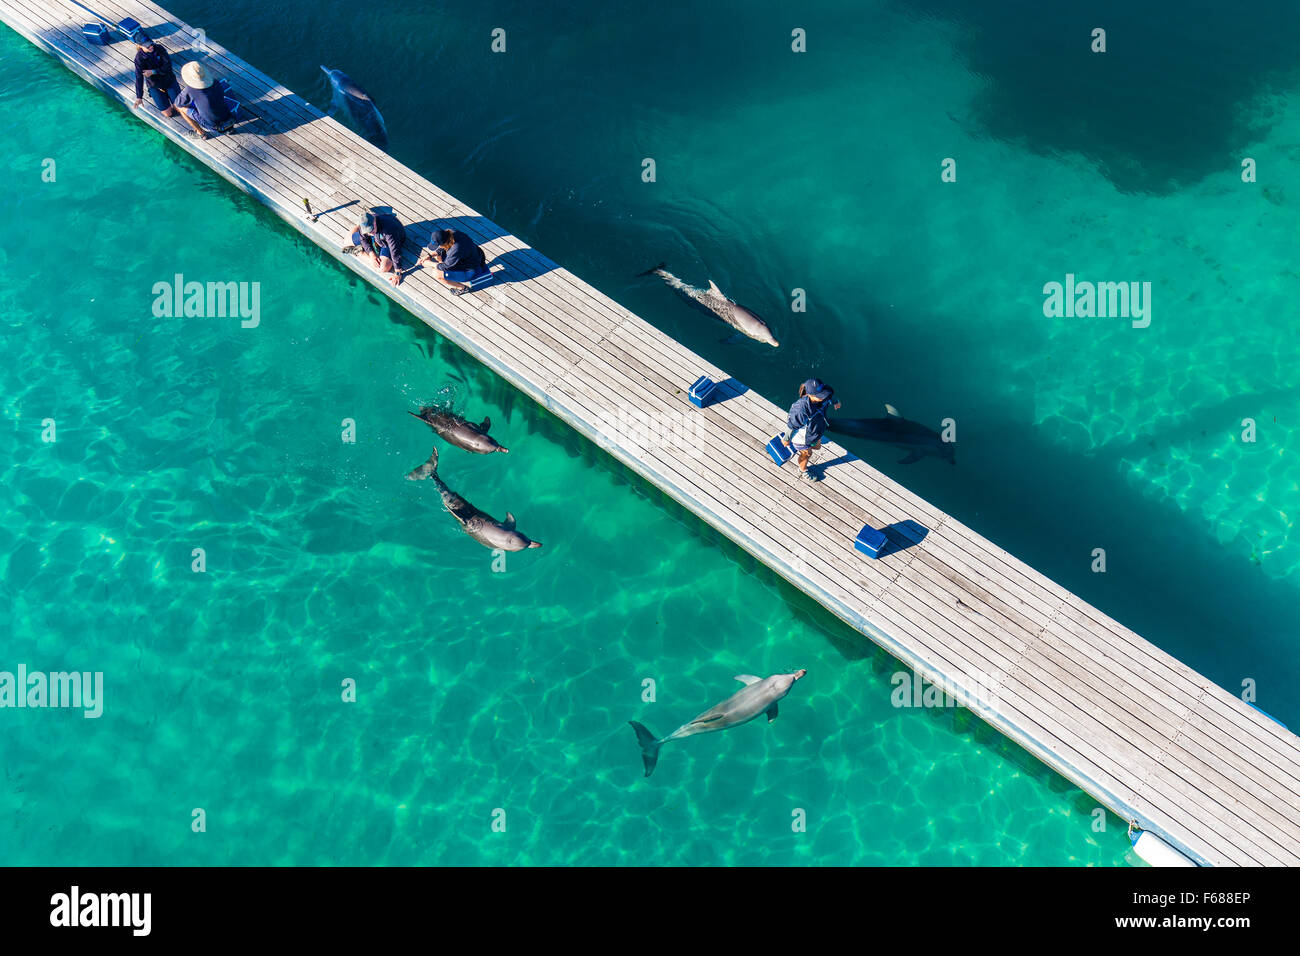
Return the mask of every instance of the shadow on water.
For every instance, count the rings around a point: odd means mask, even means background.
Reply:
[[[1300,4],[1237,7],[1207,0],[1138,5],[1125,0],[1097,0],[1084,6],[1016,0],[991,5],[981,0],[903,0],[904,7],[957,22],[967,30],[957,43],[972,72],[986,79],[986,88],[973,103],[973,118],[952,117],[960,126],[977,125],[991,136],[1045,155],[1071,151],[1090,158],[1121,192],[1167,194],[1216,173],[1237,168],[1239,148],[1261,138],[1272,121],[1251,112],[1259,97],[1296,77],[1300,51],[1293,38],[1300,32]],[[1092,53],[1092,30],[1106,29],[1106,53]]]

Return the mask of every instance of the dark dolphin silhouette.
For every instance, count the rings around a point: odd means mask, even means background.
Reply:
[[[438,453],[436,447],[427,461],[406,475],[407,480],[421,480],[432,478],[440,492],[444,506],[456,519],[468,535],[488,548],[514,552],[532,548],[542,548],[542,543],[530,539],[516,529],[514,516],[508,512],[504,521],[499,521],[481,511],[446,486],[437,473]]]
[[[745,674],[734,677],[746,686],[735,694],[701,714],[666,737],[658,739],[644,725],[630,720],[641,748],[646,777],[650,776],[657,763],[660,748],[666,742],[698,734],[728,729],[749,722],[764,712],[771,723],[778,715],[778,702],[788,694],[795,682],[805,676],[807,670],[801,669],[793,673],[772,675],[766,678]]]
[[[340,70],[331,69],[322,65],[321,69],[326,75],[332,87],[334,102],[345,111],[358,131],[371,143],[381,149],[386,149],[388,145],[388,136],[384,120],[369,94],[345,73]]]
[[[485,418],[479,426],[469,422],[463,417],[437,407],[426,407],[417,412],[408,412],[427,424],[439,435],[451,444],[468,451],[480,454],[510,451],[487,434],[492,424],[490,418]]]
[[[954,443],[944,441],[937,432],[919,423],[905,419],[893,406],[886,404],[887,418],[866,419],[828,418],[828,429],[836,433],[891,444],[906,450],[910,453],[900,460],[899,464],[909,464],[928,456],[941,458],[955,465]]]

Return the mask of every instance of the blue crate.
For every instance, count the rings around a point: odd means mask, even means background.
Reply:
[[[89,43],[96,45],[106,46],[112,41],[108,30],[102,23],[93,23],[91,24],[85,24],[82,29],[83,35]]]
[[[702,376],[690,386],[688,394],[689,402],[699,408],[703,408],[710,404],[711,398],[718,385],[706,376]]]
[[[140,24],[135,20],[129,17],[122,20],[118,23],[118,28],[127,38],[132,38],[134,33],[140,29]]]
[[[885,547],[888,539],[884,533],[868,524],[863,527],[855,539],[854,545],[855,549],[873,558],[878,558]]]
[[[773,437],[767,444],[766,449],[769,455],[777,466],[781,466],[793,456],[793,449],[784,443],[784,432]]]

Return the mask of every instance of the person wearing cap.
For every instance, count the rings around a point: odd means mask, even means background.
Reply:
[[[471,286],[446,277],[445,272],[467,271],[475,272],[486,267],[486,257],[482,249],[465,233],[452,229],[440,229],[434,231],[431,237],[431,248],[422,251],[417,264],[426,261],[435,261],[435,279],[449,287],[454,295],[459,295],[469,290]]]
[[[134,58],[135,92],[134,109],[142,105],[144,88],[147,84],[150,97],[162,114],[169,117],[175,115],[174,101],[180,92],[169,54],[164,48],[149,37],[143,30],[137,29],[130,38],[138,46]]]
[[[173,100],[174,105],[181,109],[181,115],[200,138],[207,139],[207,132],[218,132],[232,121],[232,117],[223,92],[214,86],[214,81],[210,73],[199,62],[188,62],[181,69],[181,92]],[[191,115],[191,109],[197,117]]]
[[[798,451],[799,477],[815,481],[821,477],[809,472],[808,467],[812,450],[819,448],[827,426],[825,412],[827,407],[840,408],[840,403],[834,400],[834,391],[818,378],[808,380],[801,385],[798,400],[790,407],[787,422],[791,437],[783,440],[786,445]]]
[[[405,228],[396,216],[384,212],[366,211],[351,235],[353,248],[369,256],[375,268],[382,273],[391,273],[388,280],[395,286],[400,285],[402,278],[402,247],[406,237]]]

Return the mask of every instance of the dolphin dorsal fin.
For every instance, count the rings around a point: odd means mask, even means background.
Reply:
[[[710,293],[722,299],[726,299],[726,297],[713,280],[709,279],[709,287]]]
[[[503,526],[509,530],[514,530],[516,525],[516,520],[512,513],[507,512]]]
[[[486,434],[490,429],[491,425],[491,421],[490,417],[485,417],[482,423],[478,426],[480,431]]]
[[[895,407],[887,403],[886,402],[885,408],[888,415],[892,417],[897,417],[902,418],[901,414],[898,411]]]
[[[743,683],[748,686],[761,681],[762,678],[749,674],[743,674],[739,675],[736,675],[734,679]]]

